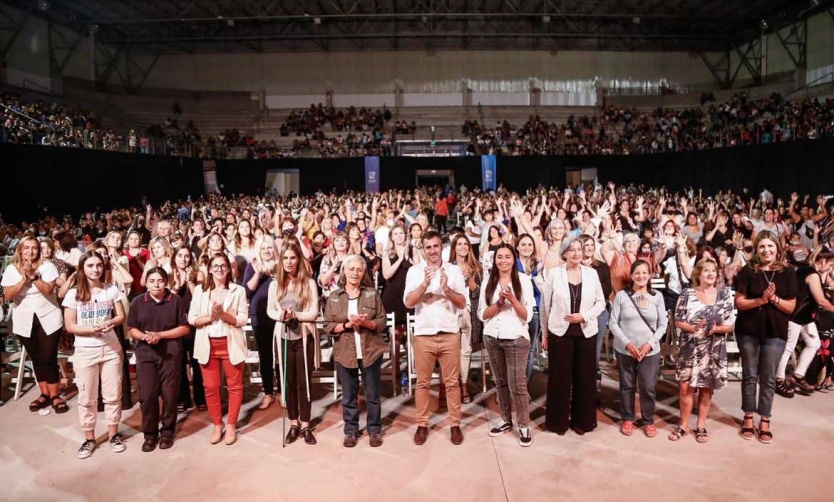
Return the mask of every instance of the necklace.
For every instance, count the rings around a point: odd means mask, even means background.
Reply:
[[[580,301],[579,294],[579,290],[581,283],[577,284],[573,284],[569,282],[568,284],[570,289],[571,295],[571,303],[572,309],[570,313],[576,313],[579,311],[578,307],[579,299]]]
[[[763,275],[768,285],[768,287],[773,284],[773,282],[775,275],[776,271],[772,271],[772,272],[769,278],[768,279],[767,271],[763,270],[762,271]]]

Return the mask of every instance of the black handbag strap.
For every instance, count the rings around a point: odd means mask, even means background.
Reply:
[[[638,313],[643,321],[653,334],[657,327],[657,325],[653,328],[646,318],[645,318],[633,297],[633,293],[631,290],[627,290],[627,295],[633,304]]]

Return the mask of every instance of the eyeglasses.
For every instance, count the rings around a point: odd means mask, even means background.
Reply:
[[[753,246],[744,246],[743,248],[744,252],[751,253],[749,252],[753,252]]]
[[[224,270],[228,269],[228,266],[224,264],[215,264],[217,265],[212,265],[211,270],[216,271]]]

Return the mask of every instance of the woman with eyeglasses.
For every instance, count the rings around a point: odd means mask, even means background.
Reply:
[[[562,435],[570,428],[580,436],[597,428],[595,390],[597,318],[604,309],[606,303],[598,275],[594,270],[581,264],[583,255],[581,241],[576,238],[569,238],[562,243],[562,259],[566,263],[553,269],[548,273],[542,297],[542,320],[547,323],[547,334],[542,341],[543,349],[548,350],[549,372],[546,421],[547,429]]]
[[[95,433],[97,414],[96,407],[100,386],[108,428],[109,444],[116,454],[125,450],[124,440],[118,432],[122,412],[121,401],[124,358],[120,341],[114,329],[125,321],[125,312],[121,299],[123,295],[115,285],[105,282],[105,260],[94,251],[90,250],[83,254],[79,260],[76,285],[68,292],[63,301],[65,326],[67,331],[75,336],[74,351],[72,361],[78,389],[78,404],[79,418],[85,439],[77,455],[80,459],[88,458],[97,446]]]
[[[315,282],[310,275],[310,268],[297,242],[286,242],[279,252],[279,263],[276,276],[269,288],[267,306],[267,315],[276,322],[275,335],[281,375],[282,399],[288,410],[291,426],[286,438],[286,443],[293,443],[302,435],[306,444],[313,445],[317,442],[310,427],[311,413],[311,382],[313,369],[320,365],[321,357],[315,322],[319,315],[319,299]]]
[[[776,382],[776,369],[786,346],[789,319],[795,308],[797,291],[796,274],[786,265],[781,245],[776,235],[768,231],[763,231],[758,234],[754,244],[755,254],[749,263],[739,273],[735,281],[736,290],[735,303],[738,313],[736,324],[736,334],[742,359],[742,408],[744,412],[744,419],[740,434],[744,440],[755,439],[754,412],[761,416],[758,431],[758,440],[763,443],[772,443],[773,436],[770,426]]]
[[[201,365],[206,401],[214,429],[210,439],[211,444],[218,444],[224,436],[222,408],[220,392],[221,382],[221,368],[225,376],[229,402],[225,436],[225,443],[232,446],[237,440],[236,424],[238,420],[243,397],[243,369],[248,350],[242,327],[248,323],[249,307],[244,288],[233,282],[231,261],[225,253],[217,253],[207,263],[208,274],[204,283],[197,286],[194,290],[188,316],[189,323],[197,329],[195,336],[194,356]]]

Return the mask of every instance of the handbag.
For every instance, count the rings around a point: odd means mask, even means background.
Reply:
[[[643,321],[653,334],[657,327],[658,326],[652,327],[648,321],[643,315],[640,309],[637,305],[633,297],[633,292],[629,290],[627,294],[632,303]]]

